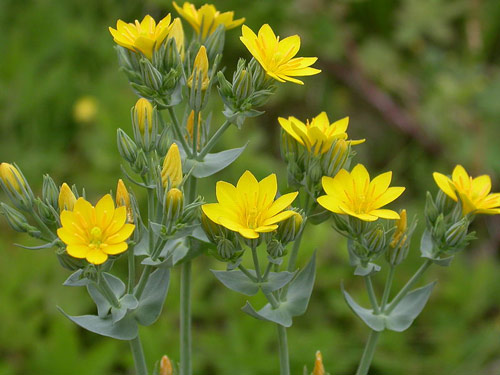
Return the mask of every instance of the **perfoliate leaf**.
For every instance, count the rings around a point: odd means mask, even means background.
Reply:
[[[110,311],[111,305],[109,301],[104,297],[100,291],[99,291],[94,283],[92,283],[87,285],[87,290],[92,299],[96,305],[99,318],[103,318],[107,316],[109,311]]]
[[[138,306],[135,312],[135,317],[140,324],[146,326],[153,324],[157,320],[161,313],[168,290],[170,278],[170,268],[162,267],[154,271],[150,276],[141,296],[140,297]]]
[[[342,292],[347,303],[354,313],[368,325],[372,329],[378,332],[385,330],[385,324],[384,322],[385,316],[381,315],[375,315],[372,309],[367,309],[362,307],[354,301],[354,300],[344,288],[342,284]]]
[[[379,265],[370,262],[365,266],[364,266],[360,264],[356,266],[354,273],[354,275],[359,276],[366,276],[380,271],[381,267]]]
[[[112,307],[111,312],[113,324],[115,324],[124,318],[129,311],[135,310],[138,306],[138,302],[134,295],[130,294],[125,294],[119,302],[121,303],[119,308]]]
[[[125,291],[126,287],[122,280],[115,276],[109,273],[103,272],[102,275],[105,279],[106,280],[117,299],[120,299],[123,295]]]
[[[220,171],[228,166],[232,163],[239,157],[246,147],[246,144],[245,146],[238,148],[227,150],[217,153],[207,154],[202,161],[190,159],[183,159],[183,169],[187,172],[193,168],[192,175],[197,178],[202,178],[210,176]]]
[[[115,324],[113,324],[112,318],[109,314],[106,318],[101,318],[97,316],[93,315],[71,316],[65,313],[59,306],[58,308],[65,316],[76,324],[85,329],[94,333],[120,340],[131,340],[137,337],[138,331],[137,323],[131,316],[127,316]]]
[[[232,290],[243,294],[248,296],[252,296],[256,294],[259,290],[258,284],[255,283],[251,280],[240,270],[224,271],[210,270],[214,275],[223,285]]]
[[[286,285],[292,280],[296,273],[297,272],[292,272],[294,273],[283,271],[285,272],[274,273],[276,272],[270,272],[268,279],[268,281],[259,284],[265,294],[268,294],[272,292],[282,288]]]
[[[79,269],[74,272],[67,278],[63,284],[65,286],[87,286],[90,281],[89,279],[83,276],[84,272],[83,269]]]
[[[291,313],[285,308],[280,307],[276,309],[273,309],[270,304],[267,304],[261,309],[257,313],[248,300],[242,310],[243,311],[257,319],[276,323],[281,325],[285,327],[289,327],[293,324]]]

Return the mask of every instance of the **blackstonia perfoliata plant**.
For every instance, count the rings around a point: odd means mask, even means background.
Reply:
[[[280,374],[290,375],[287,332],[295,317],[305,314],[315,281],[315,255],[300,269],[296,260],[307,224],[318,225],[332,218],[333,228],[347,238],[349,257],[355,275],[364,278],[371,307],[362,307],[342,288],[346,303],[371,331],[356,374],[367,375],[379,335],[384,330],[403,331],[409,328],[426,304],[435,283],[413,289],[430,265],[448,266],[455,254],[467,246],[474,235],[468,229],[476,214],[500,214],[500,194],[490,194],[491,182],[487,175],[471,179],[462,166],[456,166],[451,178],[436,172],[433,177],[440,189],[435,198],[428,192],[425,208],[426,228],[419,244],[423,263],[400,291],[393,296],[391,288],[396,268],[407,256],[417,221],[408,222],[406,209],[398,212],[386,207],[403,193],[406,188],[390,186],[393,178],[391,171],[372,178],[362,163],[350,168],[354,147],[365,141],[347,139],[348,117],[331,123],[325,111],[305,122],[292,116],[276,118],[276,126],[281,125],[281,154],[287,165],[288,193],[280,195],[275,173],[259,179],[246,170],[234,185],[220,180],[215,187],[217,203],[206,202],[197,192],[198,185],[231,164],[245,151],[245,142],[233,149],[211,152],[231,124],[241,128],[247,118],[256,116],[281,82],[304,83],[296,77],[316,75],[315,57],[297,57],[301,38],[296,35],[280,39],[267,23],[256,33],[243,24],[241,40],[251,55],[238,60],[231,80],[226,78],[220,63],[227,31],[241,26],[245,18],[235,19],[233,12],[220,12],[207,3],[198,9],[190,3],[173,6],[193,29],[190,36],[185,36],[181,19],[167,15],[158,23],[148,14],[141,22],[129,23],[119,20],[114,28],[109,28],[115,42],[119,63],[139,99],[131,109],[131,131],[117,130],[117,146],[124,163],[121,168],[127,185],[119,178],[115,198],[105,193],[94,206],[83,189],[63,183],[58,186],[48,174],[44,176],[41,196],[36,196],[17,164],[0,163],[0,183],[11,204],[0,203],[1,212],[13,229],[40,240],[40,245],[29,249],[53,249],[61,265],[72,272],[63,285],[86,288],[96,307],[94,315],[70,316],[71,305],[59,310],[78,326],[103,336],[129,341],[137,374],[192,375],[191,330],[191,263],[204,252],[227,264],[226,270],[212,270],[213,275],[227,288],[250,297],[261,292],[268,302],[262,307],[248,301],[241,310],[265,324],[276,325]],[[170,269],[180,267],[180,357],[172,362],[166,355],[153,365],[146,362],[140,338],[140,327],[151,325],[160,317],[170,281]],[[382,298],[378,299],[371,280],[383,266],[389,270]],[[131,187],[147,192],[147,212],[142,212]],[[127,263],[129,273],[124,280],[112,273],[115,262]],[[207,103],[222,108],[223,123],[215,125]],[[321,353],[317,352],[312,375],[325,375]]]

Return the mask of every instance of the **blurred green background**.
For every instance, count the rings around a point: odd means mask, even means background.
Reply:
[[[243,130],[230,129],[223,140],[225,147],[241,146],[249,138],[250,145],[237,163],[205,183],[202,191],[211,200],[216,179],[235,182],[244,169],[250,169],[260,178],[277,171],[282,188],[286,179],[284,166],[279,157],[278,116],[312,117],[325,109],[332,120],[350,115],[349,133],[352,139],[367,138],[367,143],[357,147],[357,160],[369,166],[372,173],[394,170],[394,184],[408,187],[399,204],[421,219],[426,190],[436,191],[431,175],[434,170],[449,174],[455,164],[462,163],[472,175],[490,173],[496,191],[500,190],[500,2],[496,0],[379,0],[368,1],[284,0],[216,0],[215,5],[222,10],[234,10],[254,31],[267,22],[282,36],[300,33],[302,40],[301,56],[318,56],[322,74],[305,79],[305,86],[283,84],[265,109],[267,114],[246,123]],[[106,29],[120,18],[129,22],[148,13],[157,19],[174,10],[170,2],[159,0],[138,1],[108,0],[0,0],[0,161],[17,162],[37,192],[41,191],[42,173],[50,173],[59,184],[65,181],[85,188],[92,199],[114,188],[120,175],[120,161],[115,141],[118,126],[130,133],[129,110],[136,100],[117,64],[112,38]],[[428,306],[411,329],[403,334],[384,332],[370,373],[376,375],[416,374],[500,375],[500,310],[499,217],[479,217],[474,224],[480,238],[465,252],[458,255],[449,269],[431,269],[425,280],[440,280]],[[62,287],[68,272],[62,269],[51,251],[30,252],[11,245],[21,240],[0,220],[0,375],[131,374],[132,362],[127,343],[96,336],[74,326],[56,310],[57,304],[73,315],[93,312],[93,305],[83,289]],[[293,374],[300,374],[305,363],[312,368],[315,350],[322,350],[326,369],[333,375],[353,374],[368,334],[367,328],[353,316],[339,293],[342,279],[349,291],[365,303],[362,280],[353,276],[347,261],[345,243],[327,224],[307,229],[300,261],[305,262],[315,248],[319,257],[316,285],[308,312],[288,331]],[[256,320],[239,311],[246,299],[220,286],[207,270],[224,266],[205,255],[195,261],[193,309],[195,375],[277,375],[275,327]],[[151,364],[165,354],[178,361],[178,273],[176,269],[162,317],[154,326],[142,330],[147,359]],[[229,31],[223,64],[232,72],[239,56],[250,56],[239,41],[240,30]],[[417,242],[395,278],[400,287],[420,263]],[[214,108],[215,123],[221,122],[220,108]],[[377,287],[382,288],[383,273],[376,278]]]

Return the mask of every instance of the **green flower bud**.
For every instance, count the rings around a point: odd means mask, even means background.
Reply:
[[[133,72],[135,71],[139,71],[140,68],[139,63],[137,58],[137,54],[132,52],[125,48],[117,45],[116,47],[118,58],[119,65],[126,70]]]
[[[58,260],[62,267],[71,271],[75,271],[79,269],[83,268],[87,265],[84,259],[78,259],[68,255],[65,249],[66,248],[60,248],[56,250],[56,255],[58,259]]]
[[[441,190],[439,190],[436,196],[435,204],[438,211],[442,213],[446,216],[449,213],[456,207],[457,203],[453,200]],[[460,209],[460,215],[461,213],[461,207]]]
[[[432,228],[432,237],[437,240],[440,241],[442,240],[445,234],[446,230],[446,225],[445,223],[443,214],[439,214]]]
[[[386,240],[385,236],[385,232],[382,226],[379,225],[374,228],[366,235],[365,240],[365,244],[367,248],[371,254],[377,254],[381,252],[385,249]]]
[[[433,227],[438,217],[440,212],[437,207],[435,203],[430,192],[427,192],[426,196],[425,213],[426,221],[428,226]]]
[[[56,219],[54,215],[54,208],[53,208],[38,198],[34,201],[34,202],[37,209],[41,217],[44,222],[53,223]]]
[[[211,34],[207,38],[204,43],[207,49],[209,59],[212,60],[219,54],[221,54],[223,51],[225,40],[225,29],[224,25],[219,25],[215,31]]]
[[[217,73],[217,77],[219,84],[219,92],[223,98],[223,99],[230,98],[232,95],[232,86],[230,82],[225,78],[224,74],[220,71]]]
[[[350,152],[350,144],[343,139],[339,139],[333,143],[328,152],[324,153],[322,156],[322,169],[323,175],[331,177],[335,176],[344,166],[349,158]]]
[[[23,214],[19,212],[15,209],[7,205],[2,202],[0,205],[0,212],[6,219],[10,227],[14,230],[18,232],[22,232],[23,233],[28,231],[31,226],[29,224],[26,218]]]
[[[243,68],[236,73],[233,82],[233,93],[237,100],[241,102],[247,99],[253,91],[251,73],[247,70]]]
[[[253,81],[253,86],[255,90],[258,90],[265,89],[269,88],[269,82],[271,82],[266,79],[266,74],[265,72],[260,65],[255,59],[256,58],[252,58],[248,64],[248,68],[251,73]]]
[[[318,187],[323,174],[321,168],[320,159],[315,156],[310,155],[309,162],[306,171],[307,185],[311,191],[316,191]]]
[[[454,248],[459,248],[463,247],[467,235],[470,222],[464,217],[459,221],[452,225],[445,233],[446,243],[449,247]]]
[[[140,61],[141,75],[144,85],[156,92],[161,92],[163,85],[163,81],[161,73],[156,69],[148,59],[142,58]]]
[[[274,259],[279,258],[280,258],[286,255],[286,249],[282,243],[279,240],[275,239],[270,240],[272,241],[267,242],[267,251],[270,257]]]
[[[0,163],[0,184],[2,188],[14,205],[20,209],[27,211],[32,210],[34,197],[27,181],[20,169],[15,165],[3,162],[4,163]]]
[[[299,152],[298,142],[291,136],[285,131],[281,129],[281,145],[280,149],[282,158],[287,162],[291,160],[295,160]]]
[[[225,261],[229,261],[232,260],[237,251],[237,249],[232,241],[226,238],[220,238],[218,242],[217,243],[217,251],[219,256],[221,260]]]
[[[131,164],[135,163],[137,159],[137,146],[133,140],[121,129],[117,129],[117,140],[118,150],[123,159],[127,160]]]
[[[335,228],[340,232],[342,232],[349,233],[350,229],[349,222],[345,219],[343,215],[335,214],[335,213],[331,215],[333,218]]]
[[[144,175],[147,173],[148,169],[148,164],[146,156],[143,150],[138,148],[137,157],[135,161],[131,166],[133,171],[140,174],[140,175]]]
[[[201,224],[202,228],[210,241],[215,244],[217,244],[219,238],[224,236],[226,231],[223,227],[215,223],[211,220],[203,213],[202,212],[201,219]]]
[[[164,210],[166,218],[166,222],[170,225],[171,224],[175,224],[182,214],[184,209],[184,199],[183,192],[176,188],[171,188],[170,190],[166,191],[165,195],[164,204]]]
[[[353,234],[357,236],[363,234],[367,228],[367,222],[361,220],[357,218],[352,216],[348,216],[348,232]]]
[[[42,193],[42,197],[45,202],[57,210],[58,208],[58,202],[59,190],[53,179],[46,173],[43,177]]]
[[[299,234],[302,228],[303,220],[303,216],[299,213],[294,211],[293,215],[287,219],[283,221],[278,224],[279,225],[276,233],[276,237],[278,241],[284,245],[295,240]]]

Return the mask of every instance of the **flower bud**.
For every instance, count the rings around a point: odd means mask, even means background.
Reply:
[[[65,210],[72,211],[77,200],[73,192],[70,188],[66,183],[63,183],[63,184],[60,189],[58,200],[58,205],[60,213],[61,212]]]
[[[173,371],[172,364],[168,356],[164,355],[161,359],[160,364],[159,375],[173,375]]]
[[[58,259],[58,260],[62,267],[71,271],[74,271],[85,267],[85,266],[89,264],[83,259],[79,259],[71,256],[67,253],[65,248],[60,248],[56,250],[56,255]]]
[[[350,228],[349,225],[348,221],[343,217],[343,215],[336,214],[332,214],[333,219],[335,228],[339,231],[349,233]]]
[[[376,254],[384,250],[386,242],[385,236],[385,232],[382,226],[378,225],[373,229],[369,232],[365,238],[367,248],[372,254]]]
[[[16,167],[11,164],[4,162],[0,164],[0,178],[2,181],[4,189],[6,189],[13,194],[17,193],[19,194],[23,194],[25,187],[26,189],[26,184],[24,179],[19,171]]]
[[[14,230],[18,232],[27,232],[30,226],[25,216],[13,208],[7,205],[2,202],[0,205],[0,212],[6,219],[10,227]]]
[[[224,236],[227,232],[224,227],[221,226],[217,224],[211,220],[202,212],[201,219],[201,224],[202,228],[210,241],[216,245],[219,239],[219,238]]]
[[[279,258],[280,258],[286,255],[286,250],[282,243],[279,240],[275,239],[271,239],[267,244],[267,251],[270,257],[274,259]]]
[[[436,197],[435,201],[435,205],[438,211],[444,214],[445,216],[454,209],[457,204],[457,203],[453,200],[440,189],[437,194]]]
[[[163,84],[163,79],[161,74],[152,64],[148,59],[143,58],[140,61],[141,72],[142,80],[145,85],[152,90],[156,92],[161,92]]]
[[[435,223],[438,217],[440,212],[437,207],[430,192],[427,192],[426,196],[425,213],[426,221],[428,226],[434,226]]]
[[[238,250],[234,243],[230,239],[222,237],[217,243],[217,251],[219,256],[221,260],[226,261],[231,261],[234,257]]]
[[[284,245],[295,240],[299,234],[302,228],[303,218],[301,214],[294,211],[293,215],[287,219],[279,223],[278,230],[277,228],[276,238]]]
[[[119,152],[122,157],[131,164],[135,163],[137,159],[137,146],[133,140],[121,129],[117,129],[117,143]]]
[[[135,161],[131,166],[133,171],[143,176],[149,171],[148,163],[144,150],[140,149],[139,149],[137,153],[137,157]]]
[[[313,371],[312,375],[325,375],[325,369],[322,360],[322,355],[320,351],[318,350],[315,355],[315,362]]]
[[[195,85],[195,89],[200,85],[199,80],[201,80],[201,90],[206,90],[208,86],[209,82],[208,72],[209,68],[209,64],[206,50],[205,46],[201,46],[195,58],[193,66],[193,70],[191,75],[188,80],[187,85],[191,89],[194,81]]]
[[[133,109],[133,120],[134,126],[138,127],[140,134],[144,136],[145,128],[147,128],[150,135],[153,127],[153,106],[148,100],[144,98],[140,98],[136,103]]]
[[[317,189],[316,188],[320,181],[323,174],[322,170],[321,169],[320,161],[317,157],[313,156],[311,156],[308,163],[306,175],[307,181],[307,185],[311,191],[316,191]]]
[[[266,74],[260,64],[254,59],[256,58],[252,58],[248,64],[248,68],[251,73],[253,82],[253,86],[255,90],[268,89],[269,84],[267,83],[271,82],[266,79]]]
[[[208,56],[212,61],[217,55],[222,53],[225,41],[225,29],[224,25],[219,25],[215,31],[205,40],[204,44],[208,51]]]
[[[220,71],[217,74],[217,76],[219,84],[219,91],[221,95],[225,101],[226,102],[228,98],[232,96],[232,86],[230,82],[225,78],[224,74]]]
[[[248,98],[253,91],[252,84],[252,80],[251,73],[245,69],[241,69],[235,77],[235,79],[233,82],[233,93],[237,100],[242,101]]]
[[[182,214],[184,209],[184,199],[183,192],[176,188],[172,188],[166,192],[164,202],[164,211],[166,215],[166,220],[168,224],[175,224]]]
[[[194,134],[194,124],[195,120],[194,118],[195,114],[195,110],[192,110],[189,115],[186,124],[186,129],[188,133],[189,137],[188,139],[192,142]],[[201,113],[198,113],[197,130],[197,146],[198,150],[200,149],[201,131]]]
[[[391,240],[390,247],[394,248],[400,243],[401,239],[405,234],[407,230],[407,214],[405,209],[404,209],[400,211],[400,219],[396,220],[396,230],[393,235]]]
[[[161,173],[162,182],[164,188],[174,188],[178,187],[181,183],[183,178],[182,171],[181,156],[178,147],[176,143],[172,143],[165,157]]]
[[[452,225],[445,233],[446,243],[449,247],[462,247],[463,242],[466,238],[468,231],[469,224],[469,220],[464,217],[459,221]]]
[[[324,175],[332,177],[336,175],[344,166],[348,159],[350,152],[350,146],[348,142],[342,139],[338,139],[333,143],[328,152],[324,153],[322,157],[322,169]]]
[[[367,222],[361,220],[357,218],[352,216],[348,216],[348,221],[349,232],[357,236],[357,235],[361,235],[367,228]]]
[[[400,218],[396,222],[396,230],[392,237],[388,250],[386,254],[386,258],[389,264],[393,266],[397,266],[407,257],[410,245],[411,236],[415,228],[416,224],[415,222],[408,228],[406,210],[403,209],[400,213]]]
[[[434,239],[441,240],[445,234],[446,230],[446,225],[445,223],[443,214],[439,214],[432,228],[432,236]]]
[[[58,202],[59,190],[56,185],[53,179],[47,174],[43,176],[42,197],[45,202],[50,205],[57,210],[58,206]]]
[[[127,211],[127,220],[130,224],[134,222],[131,204],[130,200],[130,196],[126,187],[121,178],[118,181],[116,193],[116,207],[125,206]]]

